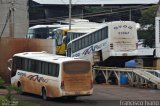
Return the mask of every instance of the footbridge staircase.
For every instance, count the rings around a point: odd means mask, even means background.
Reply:
[[[128,80],[128,84],[132,86],[143,87],[152,88],[150,87],[160,89],[160,70],[149,69],[135,68],[124,68],[108,67],[100,67],[95,66],[93,69],[93,73],[94,79],[100,74],[104,76],[106,84],[107,83],[109,82],[109,78],[113,75],[115,76],[118,82],[118,85],[121,85],[120,80],[122,79],[120,79],[122,74],[127,76]]]

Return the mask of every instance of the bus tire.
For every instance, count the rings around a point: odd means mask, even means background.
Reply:
[[[68,96],[68,98],[66,99],[71,100],[76,100],[77,98],[77,96]]]
[[[45,88],[43,86],[42,91],[42,96],[43,100],[48,100],[47,94]]]
[[[22,86],[20,82],[19,83],[18,81],[17,86],[19,89],[19,94],[24,94],[22,88]]]

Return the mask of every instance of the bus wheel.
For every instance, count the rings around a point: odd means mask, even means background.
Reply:
[[[19,90],[19,92],[18,90],[19,94],[23,94],[22,87],[21,83],[19,82],[18,81],[17,86]]]
[[[45,88],[42,88],[42,98],[45,100],[49,99],[47,97]]]
[[[66,99],[71,100],[76,100],[77,98],[77,96],[70,96]]]

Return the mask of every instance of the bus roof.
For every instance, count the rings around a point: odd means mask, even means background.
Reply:
[[[88,35],[89,34],[93,33],[94,32],[107,26],[109,25],[106,24],[102,24],[104,25],[100,25],[102,26],[98,28],[91,31],[90,29],[89,33],[87,33],[83,35],[72,40],[68,43],[68,44],[82,38]]]
[[[90,32],[81,36],[70,41],[68,44],[82,38],[88,35],[89,34],[90,34],[96,31],[97,30],[101,29],[107,26],[111,26],[109,25],[114,24],[123,23],[121,22],[126,23],[130,23],[137,24],[133,21],[113,21],[105,23],[101,24],[98,28],[97,26],[97,29],[91,31],[93,32]]]
[[[69,61],[80,60],[82,61],[82,59],[77,58],[73,58],[64,56],[51,54],[44,51],[40,52],[28,52],[18,53],[13,56],[13,57],[18,56],[19,57],[31,59],[45,61],[46,62],[61,63]],[[85,61],[84,59],[83,61]]]
[[[61,30],[67,30],[67,32],[90,32],[97,29],[98,28],[91,27],[87,27],[77,26],[72,26],[70,31],[69,28],[70,27],[62,27],[55,29],[58,30],[60,29]]]
[[[48,28],[46,27],[51,28],[64,27],[65,27],[69,26],[67,25],[55,24],[51,25],[36,25],[29,28],[30,29],[43,28]]]
[[[84,29],[72,29],[67,32],[78,33],[88,33],[93,31],[97,29],[95,28],[88,28]]]

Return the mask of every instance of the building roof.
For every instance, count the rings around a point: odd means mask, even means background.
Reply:
[[[128,4],[156,4],[160,1],[158,0],[72,0],[72,4],[77,5],[112,5],[125,4],[123,5]],[[67,5],[69,4],[69,0],[32,0],[40,4],[44,4],[59,5]]]

